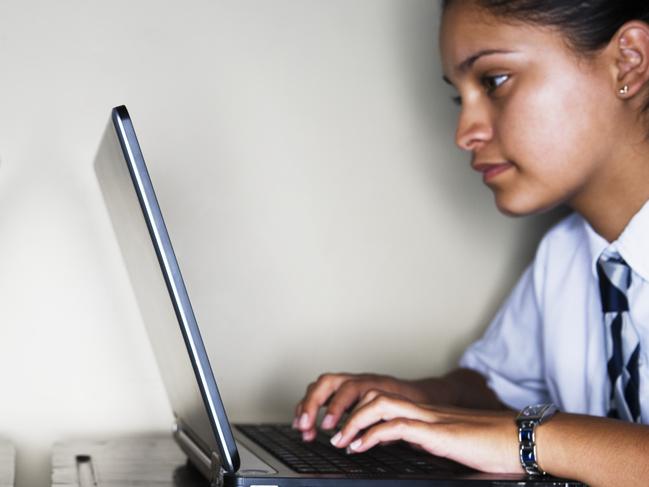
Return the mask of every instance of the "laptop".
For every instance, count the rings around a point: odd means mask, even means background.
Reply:
[[[314,442],[302,443],[301,435],[287,424],[230,424],[164,221],[130,116],[125,106],[114,108],[102,138],[94,164],[97,177],[141,314],[147,330],[175,418],[173,437],[192,463],[214,486],[349,486],[358,487],[399,484],[417,486],[461,486],[551,485],[576,486],[580,483],[546,477],[529,480],[524,474],[504,476],[481,473],[445,459],[438,458],[400,443],[376,447],[365,453],[350,455],[330,445],[328,434],[321,432]],[[227,371],[233,372],[231,363]]]

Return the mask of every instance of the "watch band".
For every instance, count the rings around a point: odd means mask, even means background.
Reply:
[[[529,476],[534,476],[547,475],[538,465],[535,433],[536,427],[540,424],[548,420],[558,412],[557,406],[551,403],[546,404],[532,405],[526,407],[521,410],[516,419],[518,427],[519,451],[520,463]]]

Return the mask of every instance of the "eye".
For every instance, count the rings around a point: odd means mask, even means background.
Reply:
[[[488,76],[484,76],[481,78],[481,82],[486,89],[488,94],[493,92],[509,79],[509,75],[505,74],[497,74],[499,75]]]
[[[485,89],[487,94],[491,94],[503,84],[510,79],[510,75],[506,74],[491,75],[493,76],[488,75],[480,78],[480,82]],[[460,96],[456,96],[451,98],[454,104],[461,106],[462,104],[462,100]]]

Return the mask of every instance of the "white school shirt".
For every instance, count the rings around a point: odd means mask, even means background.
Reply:
[[[609,243],[595,232],[581,216],[573,214],[561,221],[546,234],[540,243],[534,260],[524,273],[482,338],[470,346],[461,357],[460,366],[475,370],[487,378],[488,384],[504,403],[513,408],[520,409],[530,404],[553,402],[563,411],[603,416],[607,413],[610,382],[607,372],[606,330],[602,309],[596,265],[598,259],[603,253],[618,252],[632,269],[632,281],[628,293],[631,319],[639,334],[641,351],[639,362],[641,418],[643,423],[649,423],[649,268],[649,201],[633,218],[616,241]]]

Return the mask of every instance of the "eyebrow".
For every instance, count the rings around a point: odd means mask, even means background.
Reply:
[[[510,54],[515,52],[515,51],[499,49],[486,49],[477,52],[468,57],[463,61],[456,66],[456,70],[460,73],[464,73],[469,70],[478,59],[482,57],[491,55],[500,54]],[[442,78],[448,84],[453,84],[445,74]]]

